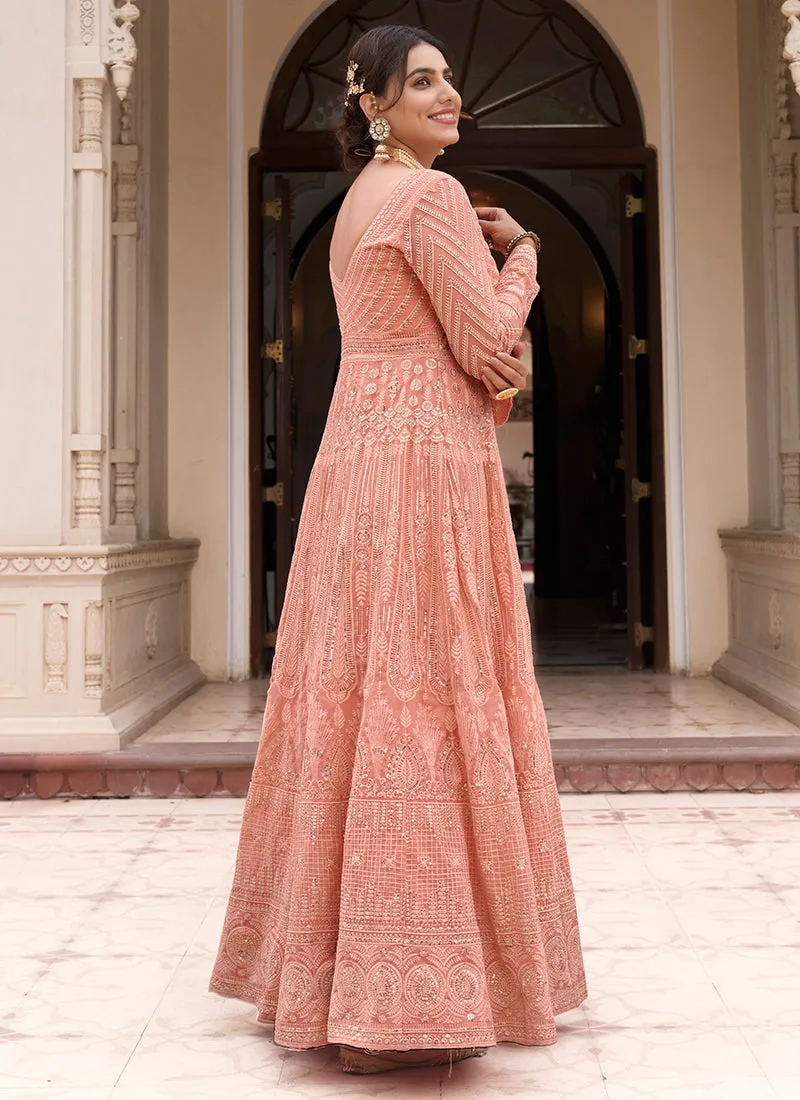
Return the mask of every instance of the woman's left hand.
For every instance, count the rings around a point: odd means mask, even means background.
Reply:
[[[501,352],[489,359],[487,367],[483,374],[483,382],[492,397],[502,390],[512,387],[522,390],[526,387],[529,374],[528,368],[522,360],[523,355],[527,346],[526,342],[518,341],[509,353]]]

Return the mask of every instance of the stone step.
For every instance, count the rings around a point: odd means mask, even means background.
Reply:
[[[558,787],[561,792],[695,791],[716,790],[782,790],[800,788],[800,735],[774,736],[737,734],[730,737],[628,737],[622,738],[552,737],[551,746]],[[21,798],[162,797],[245,797],[259,742],[255,741],[204,741],[137,742],[122,751],[99,753],[74,753],[0,754],[0,798]]]

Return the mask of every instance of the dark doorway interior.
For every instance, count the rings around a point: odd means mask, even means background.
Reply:
[[[626,548],[624,374],[626,369],[621,326],[621,219],[617,198],[623,169],[494,172],[462,170],[456,173],[476,202],[507,206],[522,223],[536,226],[544,242],[541,264],[542,290],[528,318],[526,337],[532,345],[531,386],[516,399],[514,417],[498,436],[533,627],[538,667],[626,667],[630,661]],[[263,359],[263,481],[267,497],[277,481],[277,438],[289,439],[290,473],[280,478],[292,545],[307,485],[324,427],[338,372],[340,343],[335,305],[326,270],[334,219],[349,179],[339,172],[283,174],[281,182],[291,201],[288,284],[291,293],[290,376],[288,413],[282,416],[277,399],[279,364]],[[273,493],[262,505],[264,540],[264,664],[269,667],[282,596],[277,570],[280,510]],[[278,280],[270,277],[280,245],[281,224],[274,217],[265,223],[263,304],[266,318],[279,313]],[[275,177],[263,174],[265,210],[276,187]]]

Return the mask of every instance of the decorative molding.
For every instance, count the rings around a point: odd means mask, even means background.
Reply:
[[[794,561],[800,560],[800,533],[788,531],[760,530],[747,528],[723,530],[719,532],[723,550],[738,554],[746,554],[766,556]]]
[[[26,551],[15,548],[7,550],[0,549],[0,572],[10,576],[28,574],[32,566],[45,578],[64,574],[90,576],[113,574],[141,568],[164,568],[194,563],[198,556],[199,539],[180,539],[134,545],[126,544],[84,547],[34,548]]]
[[[114,222],[133,223],[137,222],[138,186],[138,177],[139,163],[137,157],[129,157],[123,157],[115,158],[113,168],[113,193],[112,218]]]
[[[785,527],[793,530],[800,529],[800,453],[785,453],[780,456],[781,461],[784,507],[783,522]]]
[[[107,43],[107,61],[116,93],[120,101],[124,101],[128,95],[138,51],[133,34],[133,24],[141,17],[136,3],[131,0],[111,0],[109,32]]]
[[[78,148],[81,153],[89,153],[102,152],[103,138],[103,112],[105,83],[101,78],[83,78],[77,81],[78,97]]]
[[[45,679],[45,693],[67,693],[68,631],[68,610],[66,605],[62,603],[45,604],[44,647]]]
[[[136,490],[135,486],[137,467],[137,463],[131,462],[119,462],[114,464],[114,512],[113,523],[118,526],[134,527],[136,523],[135,511],[136,507]]]
[[[96,37],[97,31],[97,7],[96,0],[80,0],[79,7],[79,30],[81,43],[86,47],[91,46]]]
[[[159,642],[159,622],[157,605],[151,601],[148,606],[145,621],[145,649],[148,659],[152,660],[156,653]]]
[[[783,4],[781,10],[789,23],[789,28],[786,34],[784,43],[783,58],[789,63],[789,67],[796,90],[800,95],[800,0],[787,0]]]
[[[102,472],[102,452],[97,450],[79,450],[74,452],[73,503],[73,526],[80,528],[98,528],[101,523],[101,510],[102,496],[101,492]]]
[[[777,651],[782,647],[783,641],[783,621],[781,611],[780,596],[776,589],[772,589],[770,595],[768,605],[769,633],[773,649]]]
[[[91,698],[101,698],[103,691],[104,612],[103,601],[87,601],[85,605],[84,675],[84,695]]]

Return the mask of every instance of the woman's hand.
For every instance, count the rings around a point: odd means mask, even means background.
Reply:
[[[512,238],[525,230],[504,208],[490,207],[474,207],[482,233],[494,250],[504,253],[508,244]]]
[[[493,398],[502,390],[512,387],[522,390],[526,387],[529,374],[529,370],[522,358],[529,345],[523,341],[518,341],[509,353],[500,352],[488,361],[488,366],[484,371],[482,379],[485,386]]]

